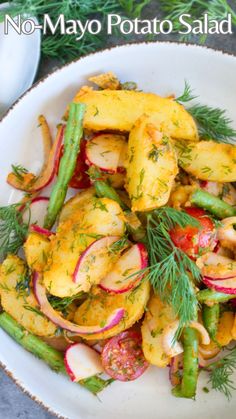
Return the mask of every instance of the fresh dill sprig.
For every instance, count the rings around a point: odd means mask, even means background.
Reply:
[[[25,167],[21,166],[23,165],[17,164],[19,165],[12,165],[11,168],[12,166],[12,171],[15,175],[20,181],[23,181],[23,175],[29,172],[28,171]]]
[[[204,14],[207,12],[209,19],[221,20],[227,18],[227,15],[230,13],[232,17],[232,22],[236,27],[236,12],[229,4],[227,0],[210,0],[206,1],[198,0],[171,0],[173,1],[160,0],[161,8],[165,15],[165,19],[171,20],[173,23],[173,31],[178,33],[187,30],[183,26],[179,20],[179,16],[186,14],[190,15],[186,20],[189,24],[193,25],[194,20],[199,19],[202,23],[204,18]],[[181,34],[181,40],[190,40],[194,36],[191,34]],[[200,42],[204,42],[207,36],[205,35],[200,35]]]
[[[215,108],[204,105],[197,104],[187,109],[189,113],[193,116],[199,125],[199,129],[201,137],[208,139],[212,139],[218,142],[230,143],[230,142],[234,144],[236,140],[236,130],[231,127],[232,120],[227,117],[225,110],[219,108]]]
[[[31,305],[24,305],[23,307],[27,310],[32,312],[42,317],[46,317],[45,316],[38,308],[30,306]]]
[[[27,268],[24,273],[20,275],[19,279],[16,284],[15,288],[19,295],[25,295],[25,294],[29,295],[30,293],[30,287],[31,277],[31,273],[29,268]]]
[[[201,277],[199,269],[193,261],[180,249],[175,246],[170,237],[169,232],[174,226],[178,225],[182,227],[189,225],[198,226],[199,222],[188,214],[169,207],[163,207],[147,215],[147,230],[146,241],[150,262],[146,276],[150,281],[155,292],[159,294],[161,299],[171,305],[180,322],[176,337],[180,335],[183,327],[196,318],[198,303],[192,282],[199,282]]]
[[[222,392],[226,396],[229,401],[232,396],[232,390],[236,390],[232,376],[236,370],[236,347],[234,347],[229,354],[224,357],[218,361],[215,362],[207,366],[206,370],[210,372],[210,376],[209,381],[211,383],[212,389]]]
[[[236,130],[231,126],[232,120],[226,115],[226,111],[223,109],[210,107],[210,106],[198,104],[194,105],[186,108],[196,121],[198,125],[199,131],[201,137],[207,140],[211,139],[217,142],[229,143],[230,144],[235,144],[236,140]],[[193,96],[192,89],[187,81],[185,81],[185,85],[183,93],[175,99],[176,102],[181,103],[186,103],[191,101],[198,96]]]
[[[178,97],[175,100],[176,102],[181,103],[185,103],[190,101],[198,97],[193,94],[193,91],[189,83],[185,80],[185,84],[183,93]]]
[[[60,311],[64,314],[67,314],[67,310],[70,304],[76,300],[80,300],[85,297],[83,296],[86,295],[82,292],[81,292],[77,294],[69,297],[60,298],[52,295],[48,297],[48,299],[51,305],[55,310]]]
[[[16,254],[24,242],[28,229],[28,223],[23,223],[22,213],[19,209],[21,204],[14,204],[4,207],[0,207],[0,260],[4,258],[8,253]]]

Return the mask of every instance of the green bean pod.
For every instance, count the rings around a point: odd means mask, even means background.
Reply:
[[[194,329],[189,327],[185,327],[183,334],[183,346],[184,350],[183,357],[183,377],[180,385],[178,385],[172,389],[172,394],[177,397],[190,398],[194,398],[196,393],[198,374],[199,365],[198,358],[198,332]]]
[[[219,319],[220,315],[220,306],[219,304],[215,304],[211,306],[203,305],[202,311],[202,315],[203,323],[205,327],[208,332],[211,339],[215,340],[218,328]]]
[[[64,357],[62,353],[53,348],[43,341],[38,337],[30,333],[21,327],[10,315],[5,312],[0,314],[0,327],[8,333],[14,340],[28,351],[48,364],[51,369],[58,372],[68,375],[65,368],[64,361]],[[87,389],[94,394],[96,394],[104,389],[112,381],[108,380],[104,380],[97,376],[93,376],[86,379],[80,381],[79,384],[83,386]]]
[[[106,182],[107,181],[101,180],[95,180],[94,185],[96,192],[96,194],[100,197],[104,197],[109,198],[117,202],[123,210],[130,210],[127,205],[123,202],[118,194],[115,189]]]
[[[197,298],[200,303],[203,303],[209,306],[212,306],[213,304],[220,303],[228,302],[230,300],[236,298],[236,294],[232,294],[232,295],[219,292],[209,289],[205,289],[200,291],[197,293]]]
[[[66,127],[64,145],[64,153],[60,161],[58,174],[56,182],[53,187],[50,198],[46,216],[44,222],[44,228],[49,229],[53,226],[58,215],[63,205],[71,178],[73,175],[76,164],[77,157],[80,147],[80,143],[83,133],[83,118],[85,110],[85,105],[78,103],[71,103],[69,109],[69,116]]]
[[[204,209],[211,213],[214,216],[220,219],[222,219],[228,217],[235,216],[236,214],[236,208],[233,207],[219,198],[207,192],[200,189],[194,191],[192,195],[190,200],[192,204]]]

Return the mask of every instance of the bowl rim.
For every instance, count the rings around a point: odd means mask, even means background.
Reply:
[[[44,76],[42,77],[23,93],[7,110],[0,118],[0,125],[8,115],[23,98],[40,84],[44,82],[52,75],[62,70],[67,67],[91,56],[101,53],[106,52],[124,47],[128,47],[134,45],[149,45],[151,44],[156,45],[161,44],[170,45],[174,45],[178,47],[183,45],[187,47],[191,47],[199,49],[212,51],[215,54],[221,54],[232,58],[236,58],[236,53],[232,53],[219,49],[207,46],[208,45],[200,45],[196,43],[188,42],[174,41],[171,40],[167,41],[133,41],[118,45],[99,49],[74,59],[62,65],[57,68],[52,70]]]
[[[149,45],[151,44],[156,45],[160,44],[169,45],[174,45],[178,47],[183,45],[187,47],[200,49],[203,50],[209,50],[216,54],[220,54],[224,56],[232,57],[236,59],[236,53],[232,53],[219,49],[210,47],[206,45],[201,45],[194,43],[189,42],[171,41],[132,41],[123,44],[99,49],[95,51],[74,59],[69,62],[64,64],[57,68],[51,71],[42,77],[21,95],[0,118],[0,125],[14,109],[17,104],[29,93],[47,80],[52,75],[59,72],[65,68],[82,60],[94,55],[109,51],[126,47],[131,47],[134,45]],[[23,383],[19,382],[17,378],[15,377],[13,372],[8,369],[7,365],[0,360],[0,367],[7,375],[17,386],[21,391],[23,393],[30,397],[30,399],[37,403],[41,407],[47,412],[53,415],[59,419],[68,419],[68,417],[61,415],[48,405],[38,398],[25,388]]]

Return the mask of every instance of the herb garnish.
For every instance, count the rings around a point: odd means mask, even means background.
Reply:
[[[85,294],[83,292],[79,292],[78,294],[68,297],[60,298],[52,295],[48,297],[48,300],[53,308],[58,311],[61,311],[65,316],[67,313],[67,309],[70,304],[74,301],[77,300],[81,300],[81,298],[83,298]]]
[[[23,181],[24,178],[23,175],[28,173],[28,170],[24,167],[22,165],[18,164],[19,165],[11,165],[12,169],[12,171],[19,181]]]
[[[180,335],[182,328],[195,318],[198,307],[198,303],[192,282],[199,282],[201,277],[199,269],[193,261],[180,249],[174,246],[169,234],[170,229],[177,225],[184,227],[188,225],[199,226],[199,222],[188,214],[169,207],[163,207],[147,215],[147,228],[146,243],[148,250],[150,264],[146,276],[150,281],[155,292],[159,294],[161,299],[171,305],[175,313],[179,319],[179,328],[176,335],[176,339]]]
[[[18,209],[20,209],[21,204],[15,204],[3,207],[0,207],[0,260],[5,257],[9,253],[16,254],[24,242],[28,229],[28,223],[23,223],[22,212]]]
[[[193,117],[196,121],[199,126],[199,131],[202,138],[207,139],[211,139],[217,142],[221,142],[226,143],[235,144],[236,140],[236,130],[231,127],[232,121],[226,114],[225,110],[218,108],[214,108],[206,105],[196,104],[186,109]],[[193,95],[192,90],[188,82],[186,80],[184,90],[182,95],[175,99],[179,103],[185,103],[190,101],[197,97]]]
[[[232,377],[236,369],[236,347],[234,347],[228,355],[217,361],[207,366],[206,370],[210,372],[210,377],[209,381],[212,385],[212,389],[222,392],[226,396],[229,401],[232,396],[232,390],[236,390]]]

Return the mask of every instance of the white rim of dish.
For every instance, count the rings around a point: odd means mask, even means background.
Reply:
[[[106,51],[117,49],[127,48],[131,47],[135,45],[154,45],[159,44],[174,45],[178,48],[179,46],[183,46],[205,50],[206,49],[218,55],[228,56],[236,59],[236,54],[231,53],[223,51],[219,49],[212,48],[204,45],[200,45],[193,43],[180,42],[172,41],[146,41],[142,42],[133,42],[127,43],[120,45],[106,48],[87,54],[79,58],[73,60],[63,65],[57,69],[50,72],[44,77],[40,79],[34,84],[16,100],[6,112],[0,119],[0,125],[4,119],[8,117],[8,116],[22,99],[39,85],[45,81],[54,74],[59,72],[63,70],[64,68],[74,64],[85,59],[89,56],[98,55]],[[21,390],[22,392],[26,394],[34,401],[48,412],[54,415],[60,419],[69,419],[66,417],[61,415],[49,406],[39,399],[28,390],[24,386],[24,384],[18,381],[14,376],[14,372],[8,369],[7,365],[5,365],[0,359],[0,366],[4,371],[13,381]]]
[[[0,118],[0,122],[1,122],[3,118],[7,115],[9,110],[27,93],[29,92],[29,90],[37,83],[33,84],[33,83],[37,73],[39,65],[41,54],[41,32],[38,31],[38,35],[36,39],[37,43],[36,47],[38,51],[37,56],[35,62],[35,66],[31,76],[31,78],[29,78],[28,86],[26,90],[16,99],[8,109],[4,112]],[[0,4],[0,11],[1,9],[5,9],[8,7],[9,3],[10,2],[7,2]],[[33,16],[37,24],[39,23],[37,17],[35,16]],[[50,75],[52,73],[51,71]]]

